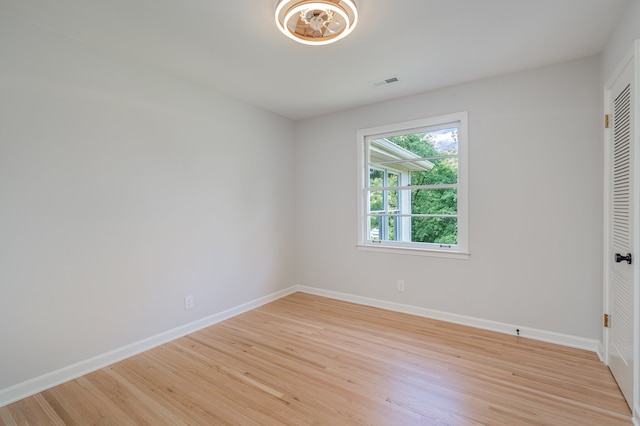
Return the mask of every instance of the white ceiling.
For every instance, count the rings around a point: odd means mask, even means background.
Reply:
[[[630,0],[356,0],[360,15],[359,25],[349,37],[329,46],[306,46],[295,43],[279,32],[274,23],[274,0],[0,0],[0,13],[10,13],[12,17],[59,32],[107,52],[143,62],[291,119],[302,119],[459,83],[594,55],[602,50],[615,23]],[[373,88],[370,81],[397,75],[401,82]]]

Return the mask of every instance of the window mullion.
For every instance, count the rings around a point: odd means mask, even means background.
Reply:
[[[430,189],[455,189],[460,186],[457,184],[444,184],[440,185],[422,185],[394,186],[370,187],[365,189],[370,192],[379,191],[394,191],[398,190],[400,191],[407,190]]]
[[[458,158],[458,154],[452,154],[450,155],[437,156],[429,157],[416,157],[415,159],[407,160],[401,159],[403,160],[392,160],[376,162],[372,162],[370,166],[378,166],[378,167],[386,165],[392,165],[397,164],[410,163],[418,161],[433,161],[452,158]]]
[[[380,239],[385,240],[389,240],[389,234],[388,224],[387,220],[381,221],[382,217],[379,218]],[[388,191],[384,189],[383,194],[383,209],[386,214],[388,214],[389,210]],[[388,188],[388,170],[384,168],[383,173],[383,186]]]

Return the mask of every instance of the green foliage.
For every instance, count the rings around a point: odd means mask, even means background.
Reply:
[[[411,225],[412,241],[445,244],[457,244],[457,218],[443,217],[413,217]],[[411,191],[412,214],[457,214],[457,189],[424,189]],[[411,185],[435,185],[456,183],[458,174],[457,159],[453,158],[432,160],[434,167],[427,172],[412,172]],[[388,138],[389,140],[423,158],[437,157],[448,154],[437,150],[430,135],[424,137],[418,133]],[[458,136],[454,134],[454,138]]]

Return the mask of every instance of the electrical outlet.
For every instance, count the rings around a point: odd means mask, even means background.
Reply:
[[[184,299],[185,310],[188,310],[194,307],[194,302],[193,295],[186,295]]]
[[[398,280],[397,283],[397,290],[400,292],[404,292],[405,290],[405,281],[403,280]]]

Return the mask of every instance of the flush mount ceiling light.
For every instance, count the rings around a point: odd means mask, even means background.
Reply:
[[[345,37],[355,28],[358,18],[357,9],[353,0],[279,0],[276,7],[275,16],[278,28],[288,37],[300,43],[311,45],[322,45],[332,43]]]

